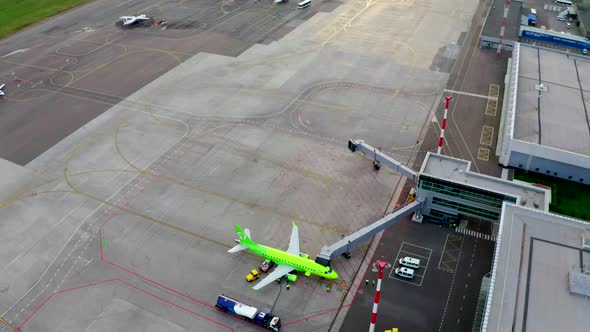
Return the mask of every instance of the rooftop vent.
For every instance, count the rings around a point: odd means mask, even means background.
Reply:
[[[587,273],[570,271],[569,274],[569,292],[585,296],[590,297],[590,274]]]
[[[542,92],[547,92],[547,87],[542,83],[535,85],[535,89]]]

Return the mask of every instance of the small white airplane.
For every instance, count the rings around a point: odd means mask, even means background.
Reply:
[[[118,19],[123,20],[123,25],[130,25],[136,23],[140,21],[148,20],[151,19],[144,14],[137,16],[123,16]]]
[[[0,98],[4,97],[5,94],[3,90],[5,86],[5,84],[1,84],[0,87]]]

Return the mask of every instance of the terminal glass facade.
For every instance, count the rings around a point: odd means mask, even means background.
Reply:
[[[493,192],[432,177],[422,175],[419,180],[418,184],[418,188],[423,190],[429,192],[432,198],[432,209],[439,207],[444,208],[440,210],[452,210],[462,214],[473,216],[489,220],[498,221],[500,216],[502,204],[505,201],[516,203],[516,198]]]

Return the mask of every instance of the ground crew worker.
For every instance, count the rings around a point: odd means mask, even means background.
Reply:
[[[286,289],[288,292],[290,285],[288,282],[286,285]]]
[[[331,289],[329,285],[325,287],[327,288],[326,289],[327,293],[330,293],[331,291]]]
[[[372,286],[375,286],[375,280],[372,280]]]
[[[365,281],[365,285],[368,286],[369,282],[369,279],[366,279]]]

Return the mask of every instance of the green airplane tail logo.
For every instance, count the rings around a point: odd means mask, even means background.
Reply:
[[[247,229],[244,231],[240,226],[236,224],[235,227],[235,229],[238,235],[240,243],[245,244],[254,244],[254,243],[251,239],[250,234],[248,229]]]

